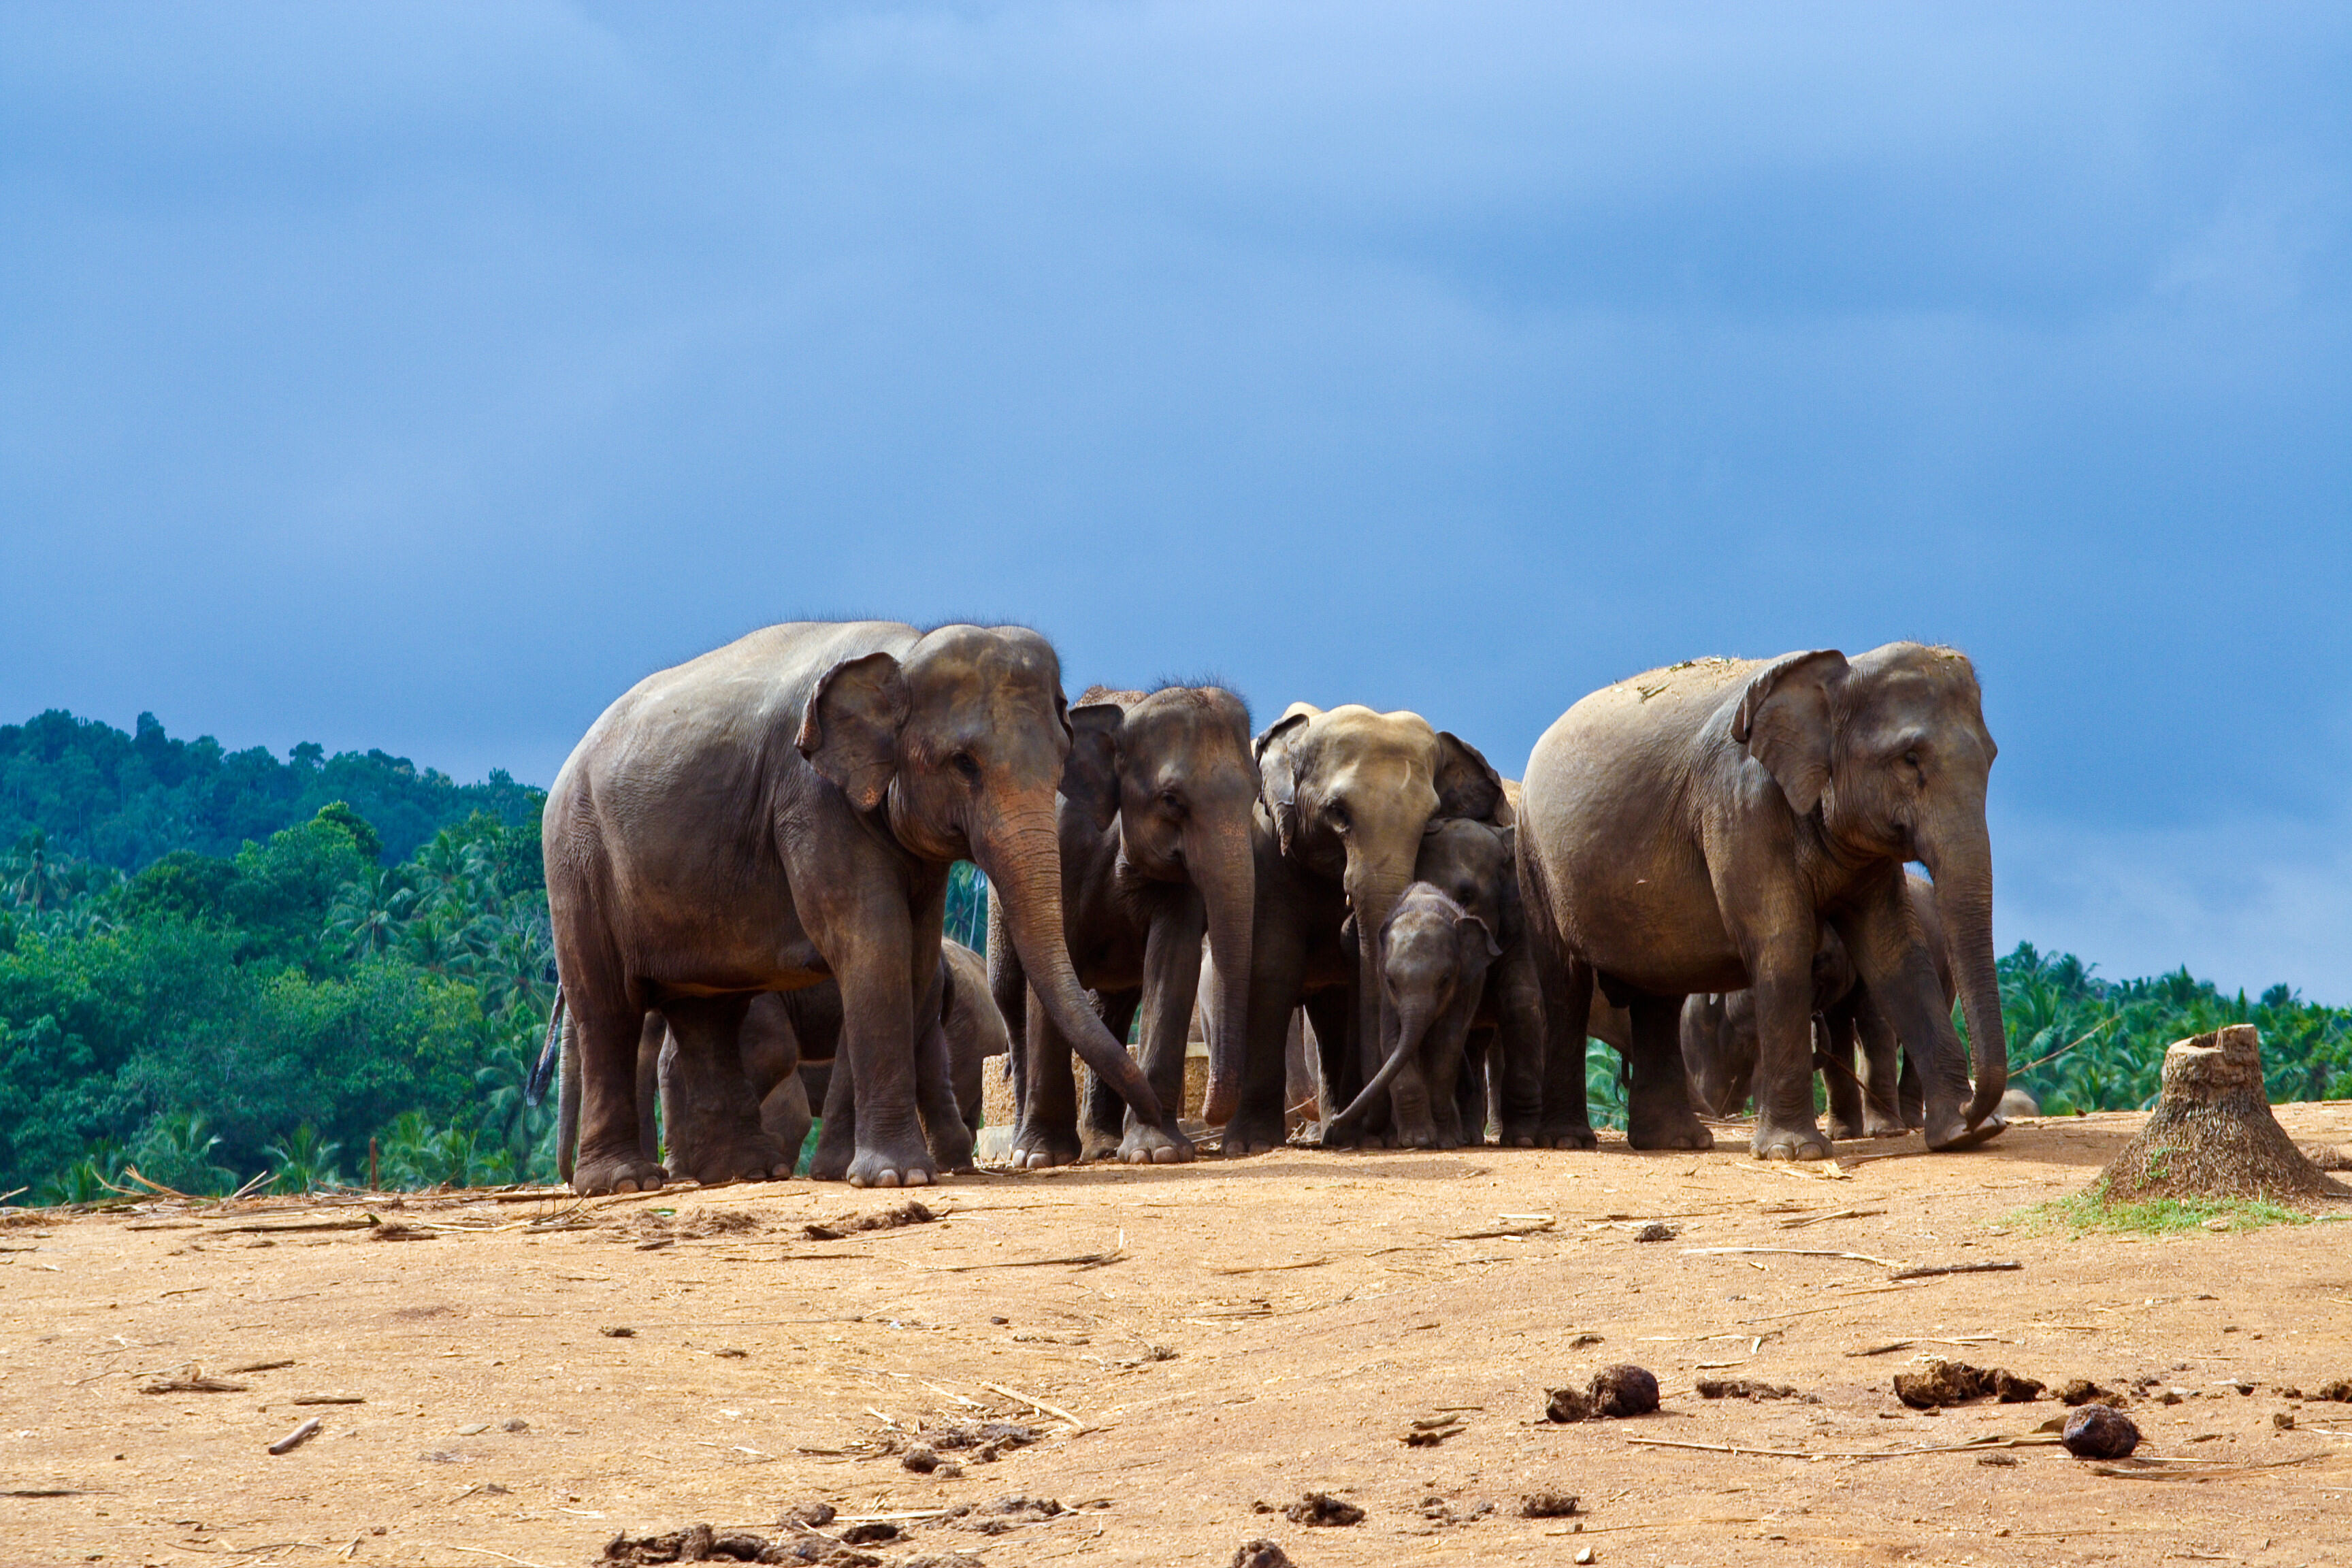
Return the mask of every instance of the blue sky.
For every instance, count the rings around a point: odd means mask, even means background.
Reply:
[[[600,707],[641,675],[777,618],[1025,619],[1056,638],[1070,687],[1219,670],[1269,716],[1294,698],[1415,708],[1515,772],[1548,721],[1596,685],[1690,655],[1944,639],[1975,656],[1997,738],[1998,938],[2074,949],[2115,976],[2171,967],[2352,1003],[2352,13],[2340,6],[1169,4],[203,5],[0,5],[0,719],[55,707],[242,743],[384,746],[469,777],[499,765],[543,783]]]

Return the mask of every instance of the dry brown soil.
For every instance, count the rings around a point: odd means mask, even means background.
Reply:
[[[2330,1224],[2140,1238],[2034,1230],[2018,1211],[2080,1188],[2140,1120],[2106,1116],[2021,1125],[1987,1151],[1930,1157],[1911,1143],[1847,1147],[1842,1172],[1759,1164],[1727,1128],[1715,1153],[1289,1153],[1181,1168],[965,1177],[926,1195],[943,1221],[817,1241],[802,1226],[883,1209],[895,1196],[799,1182],[598,1200],[470,1194],[196,1210],[173,1202],[0,1229],[0,1558],[30,1562],[587,1565],[613,1535],[705,1521],[766,1531],[791,1504],[823,1500],[845,1515],[913,1515],[1024,1493],[1068,1505],[1061,1516],[986,1535],[963,1520],[905,1519],[908,1539],[866,1549],[887,1563],[960,1551],[983,1563],[1228,1564],[1242,1540],[1273,1536],[1297,1564],[1598,1563],[2352,1562],[2352,1406],[2287,1396],[2352,1374],[2352,1238]],[[2158,1463],[2107,1474],[2050,1446],[1953,1452],[1970,1438],[2031,1434],[2061,1405],[1979,1404],[1924,1415],[1895,1402],[1890,1378],[1939,1354],[2048,1381],[2156,1382],[2127,1403]],[[1030,1420],[1043,1440],[951,1476],[910,1474],[885,1448],[921,1422]],[[1666,1394],[1657,1416],[1564,1426],[1541,1422],[1547,1390],[1623,1360],[1654,1369]],[[1362,1506],[1360,1525],[1315,1529],[1255,1510],[1317,1489]],[[1695,1382],[1728,1375],[1793,1386],[1818,1402],[1702,1400]],[[2352,1104],[2282,1108],[2298,1139],[2352,1141]],[[370,1210],[434,1238],[235,1227],[356,1218]],[[2021,1269],[1889,1283],[1890,1264],[2022,1263]],[[1519,1518],[1521,1497],[1542,1489],[1581,1498],[1575,1520]],[[193,1366],[242,1392],[142,1393]],[[281,1458],[265,1448],[311,1415],[324,1434]],[[1415,1421],[1460,1423],[1437,1447],[1406,1447]]]

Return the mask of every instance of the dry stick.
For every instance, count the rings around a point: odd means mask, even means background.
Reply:
[[[1556,1226],[1556,1220],[1547,1218],[1538,1222],[1447,1236],[1440,1239],[1451,1241],[1461,1241],[1525,1236],[1552,1231]]]
[[[1903,1268],[1889,1277],[1890,1282],[1935,1277],[1963,1274],[2015,1271],[2022,1270],[2022,1263],[2016,1261],[1982,1261]]]
[[[2053,1051],[2021,1067],[2009,1069],[2010,1076],[2014,1077],[2046,1064],[2092,1038],[2113,1024],[2119,1022],[2123,1015],[2118,1013],[2105,1020],[2082,1036]]]
[[[218,1234],[267,1234],[345,1231],[373,1228],[381,1223],[373,1215],[361,1218],[293,1222],[261,1222],[205,1227]]]
[[[284,1436],[268,1446],[268,1451],[274,1456],[286,1454],[318,1435],[324,1428],[321,1418],[312,1417],[303,1421]]]
[[[1230,1276],[1261,1272],[1301,1269],[1328,1265],[1333,1260],[1328,1258],[1318,1258],[1298,1261],[1261,1265],[1230,1266],[1211,1268],[1208,1271],[1214,1274]]]
[[[1757,1247],[1712,1247],[1683,1249],[1685,1255],[1742,1255],[1754,1254],[1816,1257],[1861,1261],[1892,1268],[1900,1268],[1900,1265],[1893,1261],[1849,1251]]]
[[[1871,1459],[1995,1448],[2060,1445],[2062,1438],[2057,1435],[1991,1436],[1956,1444],[1863,1451],[1818,1451],[1778,1450],[1738,1446],[1633,1436],[1623,1439],[1630,1445],[1673,1447],[1734,1454],[1793,1458],[1813,1460],[1834,1458]]]
[[[2220,1465],[2196,1470],[2139,1470],[2116,1465],[2098,1464],[2091,1467],[2094,1473],[2123,1479],[2195,1481],[2272,1468],[2300,1465],[2318,1459],[2334,1457],[2335,1451],[2324,1449],[2299,1457],[2277,1460],[2233,1465]]]
[[[1833,1213],[1814,1215],[1781,1221],[1780,1228],[1794,1229],[1831,1220],[1882,1215],[1886,1211],[1879,1209],[1847,1208]]]
[[[1088,1430],[1087,1425],[1072,1414],[1056,1406],[1017,1391],[994,1383],[981,1381],[977,1385],[996,1393],[1058,1418],[1071,1425],[1074,1429],[1071,1435],[1075,1436]]]
[[[1118,1261],[1123,1256],[1123,1248],[1115,1247],[1107,1251],[1070,1256],[977,1263],[950,1266],[926,1266],[927,1271],[948,1272],[964,1272],[997,1268],[1062,1265],[1094,1267]]]

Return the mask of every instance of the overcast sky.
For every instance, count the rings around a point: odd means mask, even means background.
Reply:
[[[1998,940],[2074,949],[2114,977],[2172,967],[2352,1003],[2352,12],[2340,5],[1314,4],[457,5],[0,5],[0,721],[53,707],[243,744],[383,747],[471,778],[496,765],[543,784],[600,708],[640,676],[771,621],[811,616],[1029,621],[1057,640],[1068,687],[1217,670],[1269,718],[1293,699],[1415,708],[1516,773],[1549,720],[1597,685],[1682,657],[1944,639],[1975,657],[1997,739]]]

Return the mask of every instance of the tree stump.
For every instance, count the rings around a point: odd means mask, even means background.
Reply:
[[[2274,1198],[2352,1196],[2350,1190],[2324,1175],[2288,1137],[2271,1111],[2264,1089],[2258,1028],[2239,1024],[2169,1046],[2163,1062],[2159,1100],[2142,1130],[2109,1163],[2094,1190],[2107,1202],[2132,1202],[2170,1197]]]

